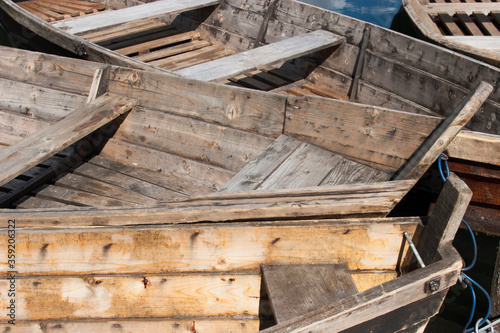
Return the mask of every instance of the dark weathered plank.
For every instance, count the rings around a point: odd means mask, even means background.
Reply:
[[[393,179],[399,179],[420,178],[434,161],[436,160],[467,122],[473,117],[490,94],[493,88],[490,84],[483,82],[470,92],[468,96],[457,106],[452,114],[444,120],[411,157],[403,167],[398,171]]]
[[[78,109],[58,122],[50,125],[19,142],[3,150],[0,154],[0,158],[2,161],[2,172],[0,172],[0,185],[14,178],[21,173],[87,135],[130,109],[135,105],[136,101],[124,97],[111,94],[106,94]]]
[[[358,291],[352,279],[346,264],[331,264],[327,265],[262,265],[262,274],[264,283],[274,316],[277,323],[281,323],[325,306],[337,300],[356,294]]]

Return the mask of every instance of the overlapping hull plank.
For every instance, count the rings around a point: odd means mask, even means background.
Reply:
[[[85,208],[17,211],[17,218],[12,216],[12,211],[0,210],[0,220],[16,220],[16,324],[14,330],[35,332],[53,328],[86,331],[93,329],[108,331],[118,328],[145,331],[149,329],[210,332],[224,327],[239,332],[274,331],[334,331],[355,330],[368,325],[381,328],[389,320],[391,327],[424,327],[429,317],[437,312],[448,288],[457,281],[463,263],[451,244],[472,192],[453,174],[444,187],[434,214],[424,228],[420,217],[393,218],[309,219],[314,214],[306,213],[303,220],[282,221],[275,216],[265,218],[264,207],[255,206],[244,215],[247,221],[221,214],[207,215],[201,224],[189,211],[199,209],[200,202],[216,208],[222,198],[233,201],[232,194],[220,194],[190,199],[179,205],[165,205],[163,214],[157,215],[149,208],[141,208],[143,221],[163,220],[159,225],[137,225],[142,221],[121,210],[115,211],[123,218],[116,225],[98,225],[94,216],[97,210]],[[287,292],[296,287],[317,288],[324,284],[325,279],[340,275],[349,280],[349,290],[323,302],[319,298],[314,306],[294,315],[276,316],[281,311],[276,292]],[[281,280],[271,279],[270,270],[277,265],[284,269],[305,272],[326,268],[322,279],[298,281],[289,288]],[[404,241],[405,232],[420,239],[417,246],[425,250],[427,267],[411,270],[412,255]],[[9,270],[6,264],[0,268],[0,287],[9,284]],[[418,306],[417,316],[399,318],[395,316],[407,313],[410,306]],[[45,222],[46,214],[59,215],[60,225]],[[0,325],[7,327],[9,318],[3,314]],[[1,298],[0,306],[7,307],[8,298]],[[272,303],[272,312],[268,309],[267,298]],[[171,214],[176,208],[185,214]],[[4,235],[9,231],[4,226],[0,231]],[[72,223],[75,218],[79,219],[79,226]],[[263,284],[262,275],[268,278]],[[382,302],[385,306],[373,306]],[[268,192],[279,198],[279,194]]]

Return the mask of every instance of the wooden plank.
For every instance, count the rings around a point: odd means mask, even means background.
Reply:
[[[469,94],[455,109],[453,113],[443,121],[406,163],[396,174],[394,179],[399,179],[420,178],[428,168],[439,156],[446,148],[448,144],[452,141],[465,124],[471,119],[491,93],[493,87],[486,82],[482,82],[473,90]]]
[[[115,27],[111,27],[101,30],[93,32],[78,34],[78,36],[87,40],[93,43],[100,43],[105,41],[109,41],[130,36],[131,37],[146,33],[155,32],[162,28],[166,28],[169,26],[163,22],[159,22],[153,19],[148,19],[141,21],[135,21],[128,23],[121,24]]]
[[[163,47],[173,44],[187,41],[195,39],[199,37],[199,32],[194,31],[190,31],[182,33],[175,35],[153,40],[123,48],[113,50],[119,54],[128,55],[146,52],[152,49]]]
[[[251,161],[242,169],[228,182],[224,186],[219,192],[234,192],[252,190],[256,189],[289,155],[299,147],[300,142],[284,135],[281,135],[272,143],[261,154]]]
[[[212,81],[230,78],[277,62],[284,61],[295,58],[340,44],[344,42],[344,38],[326,31],[318,30],[309,33],[250,50],[208,63],[195,66],[176,72],[180,75],[206,81]]]
[[[101,157],[131,166],[149,170],[155,172],[158,179],[156,183],[175,191],[185,195],[190,195],[215,192],[234,176],[234,172],[214,165],[210,165],[191,159],[156,149],[150,148],[116,139],[112,138],[107,142],[100,155]]]
[[[55,201],[51,200],[43,199],[35,197],[25,197],[12,204],[18,209],[22,209],[45,208],[55,208],[68,207],[72,205],[70,205]]]
[[[488,32],[489,35],[494,36],[500,36],[500,31],[494,24],[494,23],[489,20],[485,13],[479,12],[474,11],[472,15],[479,26],[481,27]],[[497,8],[498,10],[498,4],[497,6],[496,10]]]
[[[181,70],[188,67],[196,65],[201,64],[215,60],[228,56],[232,55],[236,52],[231,49],[223,48],[220,50],[214,49],[210,51],[211,47],[208,47],[195,51],[187,53],[190,57],[195,54],[199,52],[201,53],[201,56],[196,56],[189,60],[185,61],[178,62],[174,64],[161,67],[170,71],[176,71]]]
[[[296,188],[312,186],[316,186],[320,184],[325,177],[329,174],[331,170],[335,168],[339,159],[338,155],[325,149],[313,145],[308,143],[302,143],[259,185],[258,190],[267,189],[265,190],[284,188]]]
[[[439,249],[452,242],[467,208],[472,195],[472,192],[462,180],[452,173],[447,180],[437,200],[435,208],[420,237],[417,245],[417,249],[424,263],[427,265],[434,261]]]
[[[58,90],[9,80],[0,79],[0,88],[2,92],[0,96],[0,108],[26,116],[35,120],[51,122],[56,121],[67,115],[85,102],[86,97],[79,95]]]
[[[245,131],[272,137],[278,137],[282,132],[286,97],[277,94],[240,89],[218,85],[213,85],[198,81],[179,78],[174,80],[166,79],[165,75],[148,72],[139,72],[124,68],[120,68],[115,72],[110,84],[110,90],[120,94],[140,98],[142,107],[179,115],[191,117]],[[186,94],[186,85],[190,85],[197,94]],[[263,122],[267,126],[262,126]]]
[[[283,79],[277,76],[272,74],[272,72],[260,71],[253,71],[255,72],[250,72],[245,74],[245,75],[253,78],[270,85],[274,87],[274,88],[284,86],[289,84],[289,81]]]
[[[20,321],[16,320],[16,324],[11,333],[23,332],[28,333],[54,333],[61,330],[65,330],[68,332],[93,332],[112,333],[119,328],[127,332],[164,332],[173,329],[175,333],[193,333],[194,330],[201,333],[206,332],[215,332],[220,331],[224,332],[253,333],[259,331],[259,318],[251,316],[235,316],[231,318],[212,318],[192,317],[188,319],[175,318],[165,319],[166,318],[152,320],[150,319],[135,319],[104,321],[99,319],[93,320],[74,321],[64,320],[57,321],[55,320],[44,321],[43,326],[29,321]],[[0,324],[0,329],[11,328],[8,324]]]
[[[84,176],[73,174],[67,174],[57,179],[54,185],[58,186],[73,189],[120,200],[125,202],[129,202],[131,206],[138,206],[142,205],[149,206],[156,204],[157,200],[145,196],[135,192],[118,186],[113,184],[109,184],[95,179],[88,178]]]
[[[449,36],[450,39],[457,42],[469,45],[474,47],[479,48],[494,50],[500,50],[500,36]]]
[[[0,154],[0,158],[2,161],[3,170],[0,174],[0,184],[4,184],[18,175],[63,149],[132,108],[136,101],[124,97],[111,94],[108,93],[78,109],[58,122],[50,125],[19,142],[3,150]]]
[[[136,20],[142,19],[163,14],[171,14],[179,12],[192,10],[205,7],[219,4],[220,1],[214,0],[188,0],[181,3],[164,0],[154,2],[107,12],[55,24],[54,26],[70,33],[75,34],[86,32]]]
[[[473,21],[469,15],[468,15],[464,12],[458,12],[457,11],[456,16],[459,22],[461,22],[465,28],[467,32],[467,34],[475,36],[482,36],[483,34],[476,24]]]
[[[172,71],[176,71],[175,66],[181,64],[188,67],[197,64],[205,62],[199,59],[202,57],[216,53],[224,50],[223,46],[210,44],[210,45],[202,48],[193,50],[185,53],[154,61],[151,62],[151,64],[158,67],[167,68]],[[231,50],[225,50],[226,52],[232,52]]]
[[[90,160],[90,163],[85,163],[77,168],[72,172],[76,175],[80,175],[89,178],[102,181],[112,185],[120,186],[120,187],[143,195],[158,200],[172,200],[183,197],[180,193],[174,192],[158,185],[129,175],[125,173],[126,168],[124,165],[122,169],[118,170],[107,168],[105,166],[111,167],[114,164],[110,161],[106,161],[97,157]]]
[[[328,186],[348,184],[381,182],[390,180],[390,175],[365,165],[351,161],[345,158],[342,158],[324,179],[320,183],[321,186]]]
[[[41,120],[34,119],[30,117],[23,115],[2,111],[0,111],[0,142],[4,145],[10,145],[22,140],[26,137],[44,128],[49,125],[49,123]]]
[[[108,65],[104,65],[96,70],[89,93],[88,97],[87,102],[88,103],[105,93],[108,90],[110,73],[111,67]]]
[[[321,96],[335,99],[340,100],[348,100],[347,96],[332,89],[319,85],[310,82],[303,85],[301,86],[304,88],[309,90],[315,94]]]
[[[217,221],[243,220],[247,219],[256,220],[265,218],[277,220],[291,218],[297,219],[315,216],[338,218],[342,216],[385,216],[408,191],[413,185],[414,181],[393,181],[384,183],[343,185],[330,187],[265,191],[249,191],[234,193],[220,193],[184,201],[162,202],[160,207],[143,209],[119,209],[91,210],[79,209],[67,211],[28,211],[24,214],[18,211],[6,210],[0,210],[1,218],[15,218],[17,228],[35,228],[39,227],[66,228],[73,226],[100,226],[154,224],[197,222],[210,220]]]
[[[16,280],[16,301],[27,306],[16,312],[16,320],[41,320],[84,319],[93,318],[97,319],[160,318],[181,316],[186,317],[209,317],[241,315],[257,316],[259,305],[260,276],[256,274],[216,274],[154,275],[118,276],[97,274],[73,277],[53,277],[49,278],[37,277]],[[0,303],[1,307],[7,307],[8,298],[1,298]],[[2,290],[7,286],[8,281],[4,279],[0,283]],[[2,321],[9,317],[2,315]],[[141,307],[136,306],[140,301]]]
[[[233,82],[239,85],[240,86],[265,91],[269,91],[275,88],[271,85],[244,74],[234,77],[229,79],[229,81]]]
[[[42,4],[47,4],[50,9],[58,12],[62,14],[66,14],[70,16],[76,16],[80,15],[80,11],[75,9],[74,7],[63,2],[59,2],[50,0],[44,0]]]
[[[318,309],[335,301],[356,294],[358,291],[351,277],[346,264],[330,264],[328,265],[263,265],[262,270],[263,281],[269,298],[274,317],[278,324]]]
[[[232,171],[237,173],[250,161],[260,154],[274,139],[252,133],[244,132],[216,124],[211,124],[200,120],[137,108],[124,120],[119,129],[115,134],[114,138],[167,152]]]
[[[353,80],[352,80],[348,95],[350,100],[357,101],[357,96],[359,81],[363,72],[363,68],[365,63],[365,59],[364,61],[367,46],[370,39],[370,33],[371,29],[368,25],[364,30],[362,43],[359,50],[357,59],[356,60],[354,76]]]
[[[372,276],[380,274],[383,280],[394,275],[401,248],[404,231],[412,235],[420,222],[420,218],[378,218],[331,220],[326,219],[294,221],[257,221],[230,223],[220,221],[190,224],[147,226],[122,226],[99,228],[88,226],[93,217],[80,215],[81,227],[72,227],[63,220],[70,220],[62,216],[61,222],[68,228],[52,229],[48,223],[33,230],[16,228],[16,271],[19,277],[57,276],[74,276],[92,274],[112,275],[117,274],[127,274],[141,276],[145,274],[162,274],[167,272],[173,275],[190,273],[241,272],[258,275],[262,264],[315,265],[345,262],[357,280],[376,280]],[[17,210],[16,227],[24,216],[31,214],[31,219],[43,218],[41,210]],[[9,270],[6,264],[0,268],[1,275],[5,276]],[[81,207],[68,207],[66,211],[83,212]],[[2,238],[7,234],[6,219],[1,231]],[[5,242],[0,245],[1,250],[8,250]],[[53,214],[56,210],[52,209],[48,212]],[[88,213],[94,210],[86,209]],[[168,216],[164,221],[169,222]]]
[[[496,135],[467,131],[462,130],[448,146],[446,150],[446,154],[451,157],[458,158],[463,160],[474,161],[493,165],[500,166],[500,154],[498,153],[500,150],[500,138]]]
[[[172,200],[185,198],[187,194],[183,194],[184,191],[191,192],[183,187],[172,189],[172,183],[174,183],[170,178],[164,176],[156,170],[155,171],[137,166],[124,164],[119,162],[107,159],[101,156],[96,156],[89,161],[94,165],[95,165],[110,171],[104,171],[106,175],[106,179],[113,180],[112,176],[108,176],[109,172],[113,174],[118,173],[139,181],[143,183],[141,187],[145,192],[150,187],[158,196],[158,200]],[[132,182],[133,190],[137,187],[133,181]],[[77,169],[75,173],[84,172]]]
[[[134,59],[141,61],[148,62],[184,53],[191,51],[200,49],[211,45],[211,43],[207,41],[201,40],[195,40],[193,41],[187,42],[179,45],[173,46],[167,48],[149,52],[135,56],[134,55]]]
[[[461,36],[465,35],[463,33],[457,25],[452,16],[451,16],[446,13],[439,13],[437,17],[438,17],[443,24],[447,31],[447,35],[457,36]]]
[[[469,3],[452,4],[448,3],[443,4],[431,3],[427,4],[424,8],[427,13],[431,15],[436,15],[439,13],[447,13],[450,15],[454,15],[454,13],[462,11],[470,15],[474,12],[480,12],[486,14],[490,12],[498,9],[498,4],[494,3],[476,2],[471,2]]]
[[[405,162],[422,143],[440,122],[440,118],[412,114],[376,107],[323,98],[307,97],[289,97],[284,133],[303,141],[311,143],[385,172],[393,172]]]

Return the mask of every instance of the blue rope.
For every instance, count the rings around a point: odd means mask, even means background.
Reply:
[[[486,314],[484,318],[477,326],[481,326],[486,323],[491,311],[491,300],[489,295],[483,287],[469,277],[464,273],[461,273],[465,278],[471,282],[471,291],[472,289],[472,285],[473,285],[483,292],[483,293],[486,297],[488,304],[487,310]],[[464,332],[468,332],[466,333],[472,332],[476,329],[474,328],[468,328],[470,329],[465,329]],[[475,293],[473,293],[473,297],[474,307],[476,302],[475,297]],[[469,327],[470,322],[465,326],[465,327]]]
[[[474,290],[474,286],[478,288],[483,292],[487,299],[488,304],[487,313],[480,323],[476,325],[478,327],[483,325],[487,321],[490,314],[491,308],[491,300],[488,294],[484,288],[465,274],[464,271],[469,271],[475,264],[477,260],[477,243],[473,232],[469,225],[462,218],[462,222],[468,230],[472,240],[473,246],[473,258],[471,263],[467,267],[463,268],[461,275],[470,283],[467,283],[470,288],[473,300],[470,315],[464,330],[465,333],[473,332],[475,328],[466,329],[471,323],[474,316],[476,304],[476,294]],[[443,154],[441,154],[438,159],[438,167],[440,174],[441,178],[444,183],[449,176],[449,170],[448,163],[444,160],[446,175],[444,174],[442,165],[443,157],[447,157]]]

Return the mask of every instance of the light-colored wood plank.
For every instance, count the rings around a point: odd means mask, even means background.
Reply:
[[[348,100],[347,96],[332,89],[326,88],[326,87],[309,82],[301,86],[304,88],[309,90],[315,94],[320,96],[332,98],[340,100]]]
[[[151,31],[155,31],[160,28],[167,28],[167,24],[163,22],[159,22],[153,19],[148,19],[141,21],[135,21],[128,23],[121,24],[115,27],[111,27],[103,29],[98,31],[80,34],[78,36],[94,43],[99,43],[101,42],[137,34]]]
[[[493,165],[500,166],[500,138],[496,135],[462,130],[448,146],[446,152],[447,156],[465,160],[470,160]]]
[[[473,21],[469,15],[468,15],[464,12],[457,12],[456,16],[457,18],[463,25],[466,29],[468,33],[468,34],[476,36],[482,36],[483,34],[476,24]]]
[[[16,311],[16,320],[74,319],[104,318],[117,319],[140,318],[160,318],[181,316],[186,317],[210,317],[240,315],[246,314],[257,317],[259,305],[260,276],[256,274],[250,275],[204,274],[168,275],[105,276],[95,274],[91,276],[63,277],[16,279],[16,304],[25,304],[24,308]],[[8,297],[0,299],[0,306],[7,308]],[[0,288],[4,289],[9,281],[0,279]]]
[[[270,65],[277,62],[284,61],[295,58],[343,43],[344,38],[326,31],[318,30],[309,33],[247,51],[224,58],[219,59],[212,62],[190,67],[176,72],[180,75],[206,81],[212,81],[226,79]]]
[[[173,56],[163,59],[161,59],[150,62],[152,65],[164,68],[169,67],[173,68],[176,64],[182,63],[186,63],[185,66],[190,66],[192,60],[196,63],[200,62],[199,58],[208,55],[221,51],[225,48],[219,45],[213,45],[211,44],[207,46],[200,49],[196,49],[185,53]]]
[[[487,31],[488,31],[489,35],[494,36],[500,36],[500,31],[490,20],[487,16],[488,13],[476,12],[475,10],[472,15],[476,20],[477,23]],[[497,8],[498,10],[498,4],[497,6],[496,10]]]
[[[44,208],[54,208],[69,207],[70,205],[55,201],[51,200],[43,199],[35,197],[25,197],[13,204],[19,209],[23,209]]]
[[[122,209],[74,209],[69,211],[59,210],[45,210],[28,211],[24,214],[18,211],[6,210],[0,210],[0,217],[6,219],[15,218],[17,228],[66,228],[71,227],[125,225],[156,224],[163,224],[167,223],[180,224],[189,222],[212,221],[226,221],[250,219],[255,220],[267,218],[277,220],[291,218],[304,218],[308,216],[320,216],[336,218],[343,216],[385,216],[408,191],[414,185],[414,181],[392,181],[383,183],[344,185],[330,187],[276,190],[272,191],[250,191],[234,193],[218,193],[182,201],[162,202],[160,207],[143,209],[138,208]]]
[[[345,264],[331,264],[329,265],[263,265],[262,269],[263,281],[269,297],[275,320],[278,324],[321,308],[333,302],[355,294],[358,292],[356,287]]]
[[[321,186],[329,186],[347,184],[368,183],[388,181],[390,178],[389,174],[359,163],[351,161],[345,158],[341,158],[339,162],[335,164],[333,168],[325,178],[320,183]]]
[[[472,46],[478,48],[488,49],[495,50],[500,50],[500,36],[449,36],[449,38],[454,41]]]
[[[128,22],[134,20],[142,19],[163,14],[192,10],[213,5],[219,4],[219,0],[188,0],[181,3],[167,0],[163,0],[145,4],[107,12],[55,24],[55,26],[68,32],[75,34],[86,32]]]
[[[167,48],[149,52],[140,55],[134,56],[134,59],[142,61],[147,62],[176,55],[203,48],[211,45],[211,43],[207,41],[200,40],[191,41],[180,45],[172,46]]]
[[[428,168],[439,156],[467,122],[471,119],[492,92],[493,88],[489,83],[482,82],[473,90],[469,94],[455,109],[453,113],[443,121],[406,163],[395,175],[394,179],[401,179],[420,178]]]
[[[55,333],[62,330],[69,332],[91,333],[95,332],[108,333],[113,333],[118,329],[128,332],[142,333],[155,332],[167,332],[172,329],[176,333],[193,333],[193,331],[201,333],[231,332],[238,333],[256,333],[259,329],[259,319],[251,316],[242,316],[242,318],[235,316],[231,318],[219,318],[215,317],[211,318],[193,317],[186,319],[177,318],[167,319],[138,319],[103,321],[98,319],[96,320],[71,321],[67,320],[55,321],[54,320],[44,321],[44,326],[28,321],[17,321],[15,326],[8,324],[0,324],[0,329],[10,328],[10,333]]]
[[[239,171],[250,161],[260,154],[273,140],[272,138],[237,130],[216,124],[212,124],[195,119],[154,111],[136,108],[133,113],[129,114],[115,134],[115,138],[153,148],[174,154],[235,172]]]
[[[469,3],[465,3],[455,4],[446,3],[442,4],[434,3],[430,3],[424,7],[426,12],[431,15],[436,15],[439,13],[448,13],[449,15],[453,15],[458,12],[464,12],[470,15],[475,12],[480,12],[486,14],[490,12],[498,9],[498,4],[494,3],[476,2]]]
[[[105,93],[108,89],[111,66],[105,65],[96,70],[90,89],[88,97],[87,102],[88,103]]]
[[[284,135],[281,135],[271,144],[259,156],[252,160],[229,181],[224,186],[219,192],[232,192],[252,190],[257,188],[290,154],[298,148],[301,142],[293,139]]]
[[[451,16],[446,13],[440,13],[439,12],[438,17],[443,24],[447,30],[447,34],[449,34],[453,36],[463,36],[463,33],[457,25],[454,20],[452,16]]]
[[[381,219],[377,218],[332,220],[327,219],[299,221],[273,221],[225,223],[207,223],[149,226],[122,226],[101,228],[83,227],[94,217],[80,215],[81,227],[69,227],[69,218],[59,217],[61,224],[65,224],[68,228],[52,229],[46,224],[35,230],[24,229],[19,223],[21,216],[31,214],[31,219],[43,218],[40,210],[16,210],[20,217],[16,219],[16,271],[19,276],[73,276],[91,274],[161,274],[167,272],[172,274],[228,272],[241,272],[259,274],[261,264],[326,264],[346,262],[358,281],[377,280],[371,275],[382,274],[380,281],[395,273],[403,239],[403,231],[413,235],[420,222],[419,218],[410,217]],[[0,267],[0,274],[4,274],[9,270],[6,264]],[[70,207],[67,211],[82,212],[82,208]],[[4,238],[7,230],[6,222],[0,233]],[[0,244],[0,249],[7,251],[7,242]]]
[[[218,48],[210,46],[205,48],[187,53],[186,56],[193,56],[191,59],[166,66],[161,67],[170,71],[176,71],[192,66],[208,62],[228,56],[232,55],[236,52],[232,49],[221,47]],[[194,56],[197,52],[200,55]]]
[[[133,107],[136,101],[124,97],[111,94],[105,94],[73,112],[58,122],[50,125],[19,142],[2,151],[0,155],[2,162],[3,170],[0,174],[0,184],[3,184],[40,162],[55,154],[88,134],[119,116]]]
[[[30,117],[23,115],[2,111],[0,111],[0,141],[2,145],[10,145],[22,140],[26,137],[44,128],[49,125],[49,123],[41,120],[34,119]]]

